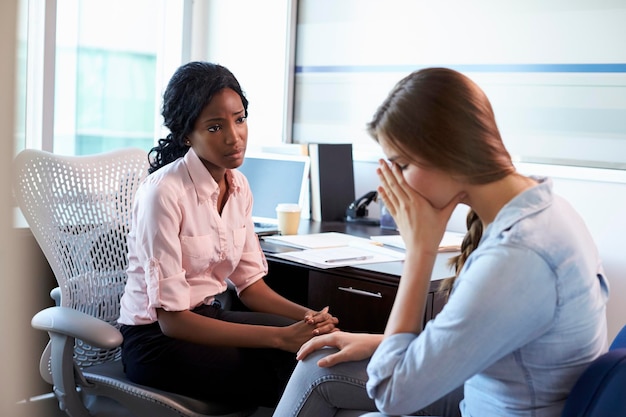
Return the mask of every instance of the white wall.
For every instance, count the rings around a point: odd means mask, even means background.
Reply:
[[[16,415],[13,407],[26,385],[22,352],[28,344],[28,330],[26,326],[29,321],[25,310],[31,303],[32,288],[26,288],[25,281],[19,272],[20,259],[21,254],[13,239],[13,219],[11,203],[11,172],[13,153],[12,135],[15,123],[15,83],[17,34],[16,29],[18,0],[1,0],[0,5],[0,25],[2,32],[0,39],[0,109],[0,123],[4,131],[4,151],[0,153],[0,225],[0,367],[2,371],[2,388],[0,392],[0,416]]]

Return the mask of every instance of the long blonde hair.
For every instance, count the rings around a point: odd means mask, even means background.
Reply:
[[[482,90],[471,79],[456,71],[445,68],[426,68],[412,73],[399,81],[379,107],[367,126],[368,132],[377,142],[381,134],[409,160],[419,159],[434,167],[463,178],[473,184],[484,184],[499,180],[515,171],[511,158],[502,141],[490,102]],[[442,290],[449,291],[468,256],[477,247],[482,235],[482,221],[471,209],[467,218],[468,231],[463,242],[461,254],[450,261],[455,269],[455,276],[442,284]]]

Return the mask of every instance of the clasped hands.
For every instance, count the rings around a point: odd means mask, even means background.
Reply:
[[[304,343],[316,336],[330,333],[337,330],[338,319],[330,314],[327,306],[319,311],[310,310],[306,312],[303,319],[290,326],[283,328],[286,333],[284,333],[283,344],[280,348],[296,353]]]
[[[304,321],[307,325],[314,327],[312,334],[316,336],[338,330],[336,326],[338,323],[338,319],[329,313],[329,308],[328,306],[319,311],[310,310],[305,314]]]

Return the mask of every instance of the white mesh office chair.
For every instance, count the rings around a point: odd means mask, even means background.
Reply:
[[[40,365],[41,376],[52,385],[61,409],[73,417],[127,415],[157,417],[183,416],[190,417],[224,416],[237,417],[250,415],[255,410],[238,405],[209,403],[132,383],[124,375],[120,359],[122,336],[117,327],[120,300],[126,280],[127,255],[126,237],[130,221],[132,202],[139,183],[147,174],[148,163],[145,150],[125,149],[92,156],[62,156],[36,150],[23,150],[15,159],[14,193],[20,208],[55,275],[59,287],[52,292],[57,305],[41,311],[32,318],[32,327],[49,332],[50,340],[44,352]]]

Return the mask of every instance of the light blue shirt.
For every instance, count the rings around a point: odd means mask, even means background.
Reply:
[[[421,334],[396,334],[383,341],[369,362],[367,390],[381,411],[388,414],[406,414],[419,410],[464,383],[465,398],[460,405],[463,417],[503,417],[510,416],[559,417],[571,387],[590,362],[607,350],[605,306],[608,298],[608,285],[596,247],[582,219],[565,200],[553,194],[551,180],[543,179],[540,184],[524,192],[505,205],[485,231],[478,247],[468,258],[441,313],[428,323]]]

